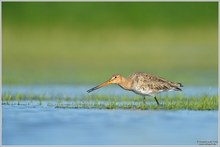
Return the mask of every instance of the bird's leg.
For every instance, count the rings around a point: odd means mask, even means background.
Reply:
[[[157,105],[160,105],[156,97],[157,96],[154,97],[157,103]]]
[[[144,95],[143,100],[144,105],[145,104],[145,100],[146,100]]]

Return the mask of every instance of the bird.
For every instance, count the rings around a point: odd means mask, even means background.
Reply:
[[[155,97],[154,98],[156,102],[158,106],[159,105],[160,105],[159,101],[157,99],[156,94],[163,92],[170,91],[181,91],[183,90],[179,87],[183,87],[182,83],[178,83],[169,81],[163,78],[150,74],[143,72],[135,72],[126,78],[122,76],[119,74],[114,74],[110,79],[103,83],[88,90],[86,91],[89,93],[102,87],[106,86],[110,84],[115,84],[119,86],[125,90],[131,91],[139,95],[143,96],[143,100],[145,100],[145,96]]]

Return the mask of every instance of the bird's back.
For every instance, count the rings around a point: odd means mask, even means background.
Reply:
[[[138,72],[134,73],[128,77],[132,82],[132,90],[136,93],[143,95],[151,95],[155,94],[159,92],[166,91],[170,91],[175,90],[180,91],[182,90],[178,87],[182,87],[182,85],[181,83],[177,83],[169,81],[163,78],[146,73],[142,72]]]

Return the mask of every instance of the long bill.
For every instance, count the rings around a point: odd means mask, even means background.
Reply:
[[[110,80],[107,81],[99,85],[88,90],[86,91],[89,93],[100,88],[108,85],[111,84]]]

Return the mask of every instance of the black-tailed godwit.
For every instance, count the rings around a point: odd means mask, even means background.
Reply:
[[[127,78],[126,78],[118,74],[117,75],[113,75],[109,80],[97,86],[92,88],[87,91],[88,93],[100,88],[106,86],[110,84],[115,84],[119,85],[123,89],[131,91],[135,93],[143,96],[145,100],[145,96],[150,96],[154,97],[158,105],[159,105],[159,103],[155,95],[158,93],[166,91],[183,91],[179,88],[184,86],[180,83],[177,83],[169,81],[160,77],[152,75],[142,72],[137,72],[132,74]]]

